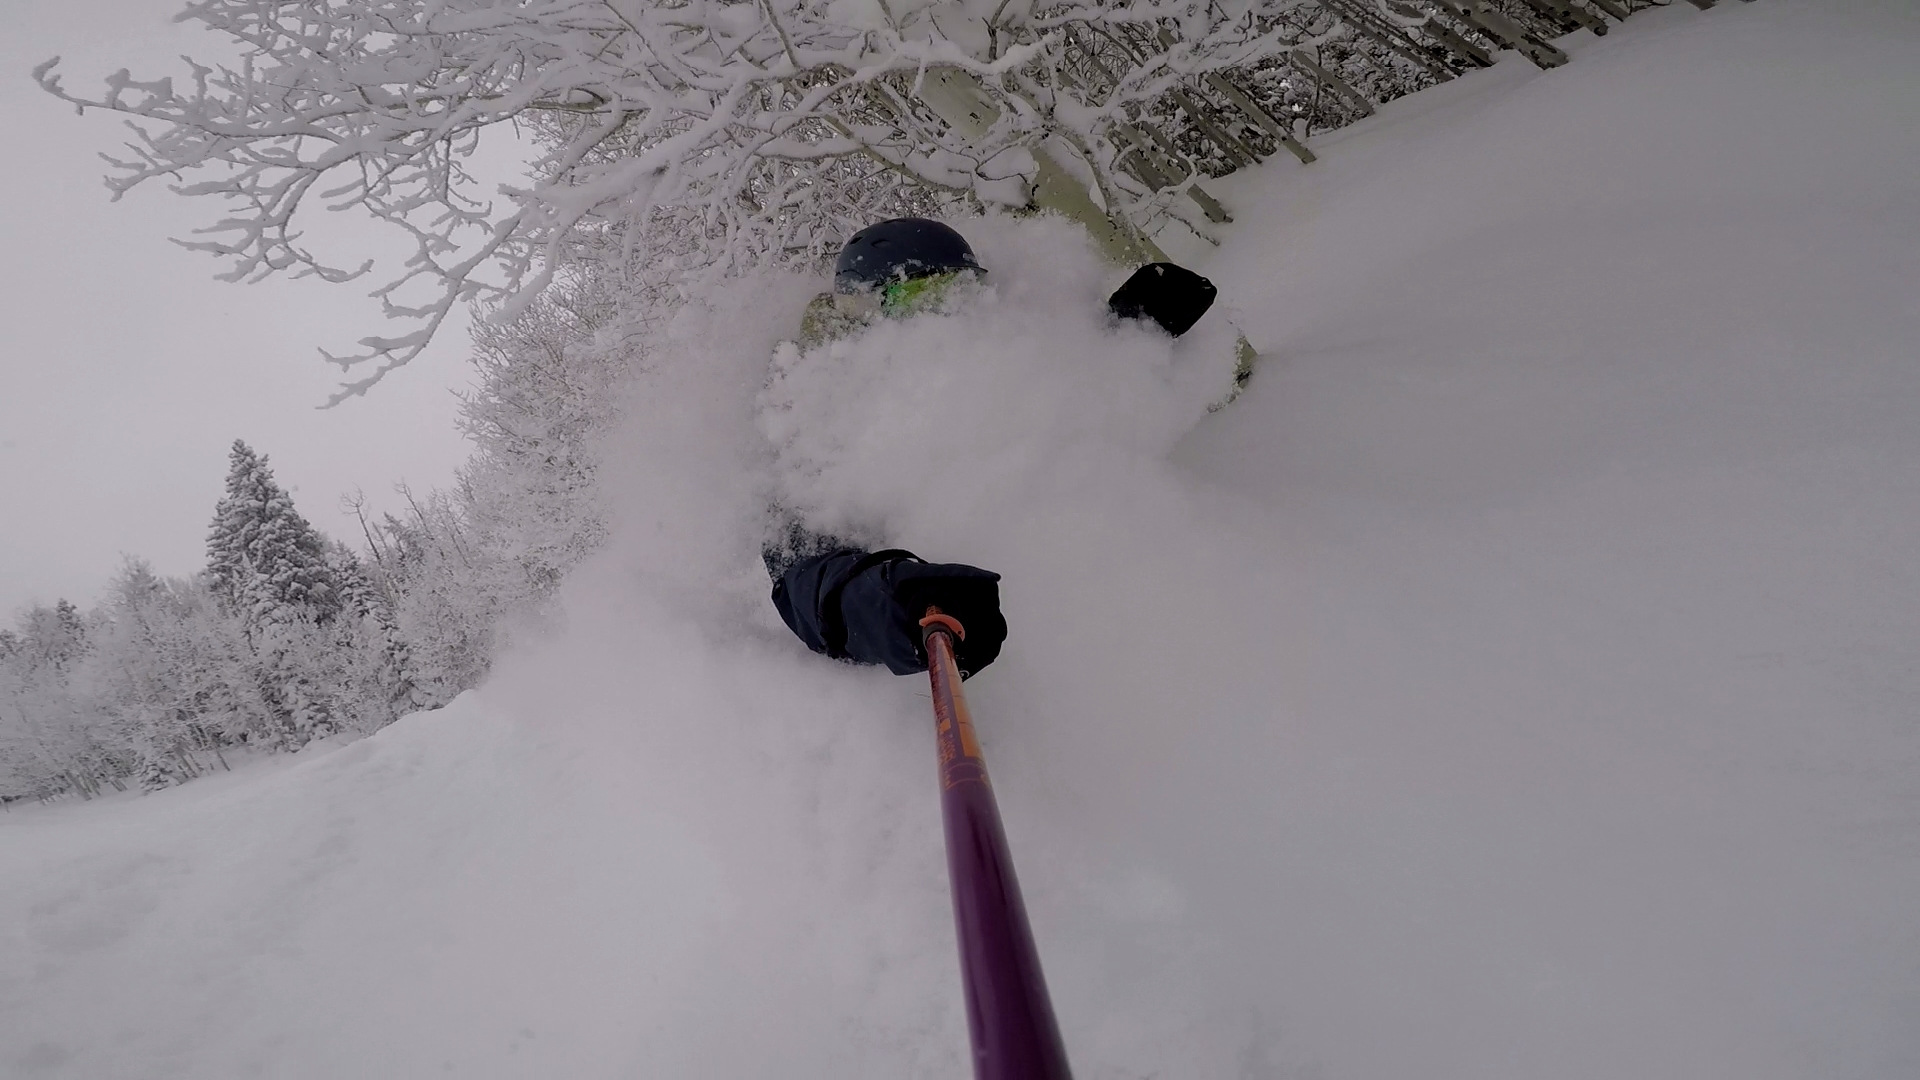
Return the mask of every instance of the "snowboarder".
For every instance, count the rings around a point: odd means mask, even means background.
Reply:
[[[811,530],[791,514],[775,510],[783,519],[777,539],[762,549],[772,583],[772,601],[787,625],[811,650],[854,663],[883,665],[896,674],[922,673],[929,667],[919,623],[929,606],[937,606],[966,628],[965,638],[955,643],[956,659],[963,678],[979,671],[996,658],[1008,630],[999,608],[998,574],[968,565],[929,563],[901,549],[870,551],[860,545]],[[964,237],[945,224],[922,218],[895,218],[870,226],[849,239],[836,260],[833,289],[810,302],[802,319],[799,344],[806,349],[853,332],[879,317],[899,318],[935,309],[953,294],[956,284],[987,274]],[[1216,290],[1205,278],[1169,262],[1144,265],[1107,300],[1115,319],[1149,320],[1176,338],[1191,328],[1210,307]]]

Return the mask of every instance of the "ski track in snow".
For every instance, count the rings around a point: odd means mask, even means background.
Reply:
[[[1209,418],[1232,334],[1217,317],[1179,345],[1103,328],[1092,314],[1111,279],[1063,225],[969,224],[993,283],[967,313],[891,326],[785,365],[768,384],[766,358],[814,285],[782,278],[719,294],[678,320],[613,455],[616,540],[568,583],[566,634],[505,661],[488,687],[366,739],[145,797],[0,815],[0,1075],[27,1077],[961,1077],[967,1070],[923,685],[810,657],[776,623],[754,557],[757,514],[773,495],[923,553],[1001,570],[1012,633],[1003,660],[969,685],[1071,1054],[1083,1078],[1888,1078],[1920,1075],[1920,731],[1920,466],[1920,20],[1905,3],[1760,3],[1642,13],[1549,74],[1512,59],[1323,139],[1313,168],[1278,164],[1221,185],[1240,222],[1204,269],[1267,358],[1241,402]]]

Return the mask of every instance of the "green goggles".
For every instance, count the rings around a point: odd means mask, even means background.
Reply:
[[[948,295],[954,282],[962,276],[962,271],[949,271],[889,283],[881,289],[881,309],[885,314],[895,317],[917,313],[937,307]]]
[[[950,295],[955,282],[972,271],[943,272],[890,282],[876,290],[835,294],[834,301],[836,309],[846,315],[861,318],[883,315],[890,317],[905,317],[938,308]]]

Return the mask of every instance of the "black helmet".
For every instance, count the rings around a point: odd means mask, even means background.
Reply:
[[[834,291],[845,293],[868,291],[894,282],[959,270],[984,271],[967,242],[958,232],[941,223],[923,218],[894,218],[864,228],[845,244],[835,263]]]

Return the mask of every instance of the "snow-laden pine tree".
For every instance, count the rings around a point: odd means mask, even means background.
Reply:
[[[334,667],[327,627],[341,610],[340,589],[329,564],[326,541],[295,508],[291,498],[274,479],[267,458],[237,439],[232,447],[224,497],[219,501],[208,537],[207,577],[211,589],[240,619],[259,663],[260,690],[271,717],[268,738],[275,743],[296,747],[339,730],[347,723],[337,712],[337,691],[327,677]]]
[[[339,610],[340,600],[328,561],[326,541],[295,508],[289,494],[276,482],[267,459],[239,439],[231,447],[224,495],[217,505],[208,537],[207,573],[212,590],[257,623],[283,622],[298,619],[324,624]]]

